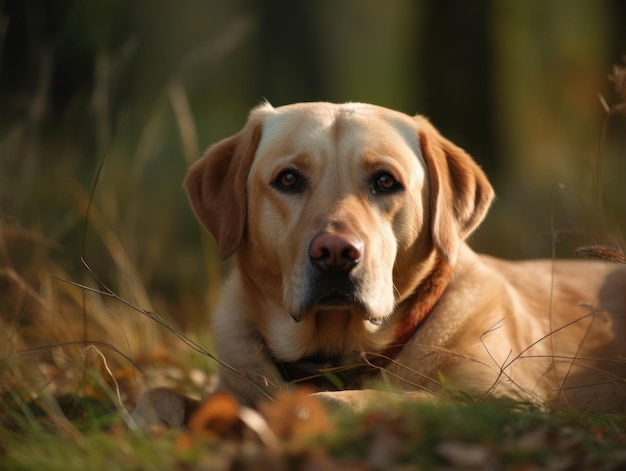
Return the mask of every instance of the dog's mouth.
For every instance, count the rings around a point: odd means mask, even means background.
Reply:
[[[309,314],[318,311],[338,309],[343,310],[356,311],[362,314],[363,318],[375,325],[380,325],[383,319],[372,315],[368,306],[364,303],[360,294],[361,289],[359,281],[347,276],[334,276],[328,275],[318,277],[312,284],[305,303],[299,311],[290,313],[294,322],[300,322]]]
[[[364,309],[364,307],[354,291],[345,291],[341,289],[331,289],[317,294],[313,299],[310,307],[327,308],[339,308],[349,306],[355,306]]]

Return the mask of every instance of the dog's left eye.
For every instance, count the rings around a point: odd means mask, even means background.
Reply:
[[[278,175],[274,181],[274,186],[281,190],[294,191],[301,190],[305,181],[304,177],[294,170],[289,169],[283,171]]]
[[[400,190],[401,188],[400,183],[390,174],[385,172],[379,174],[375,176],[374,183],[374,192],[383,192],[388,193]]]

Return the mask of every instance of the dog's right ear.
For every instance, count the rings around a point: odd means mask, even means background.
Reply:
[[[456,262],[457,255],[461,242],[470,235],[483,219],[494,197],[494,191],[485,174],[474,160],[463,150],[442,136],[425,118],[417,116],[421,151],[429,174],[431,231],[435,247],[444,260],[453,266]]]
[[[263,121],[260,115],[253,112],[246,126],[238,133],[211,146],[203,157],[191,167],[184,181],[191,203],[197,217],[217,241],[219,256],[223,260],[232,255],[240,244],[245,231],[247,212],[247,194],[246,187],[248,174],[262,134]]]

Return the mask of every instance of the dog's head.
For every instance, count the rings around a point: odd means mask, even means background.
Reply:
[[[484,174],[470,156],[440,135],[426,119],[364,104],[309,103],[274,108],[266,103],[252,110],[247,124],[239,133],[216,144],[191,169],[185,182],[197,217],[216,239],[223,260],[236,252],[243,276],[265,295],[279,297],[287,312],[297,321],[315,313],[335,309],[349,310],[376,324],[392,314],[396,306],[412,293],[438,260],[454,265],[460,245],[482,220],[493,197],[493,191]]]

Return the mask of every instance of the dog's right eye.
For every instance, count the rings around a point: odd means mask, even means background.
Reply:
[[[274,182],[274,186],[278,189],[288,191],[297,191],[302,189],[304,185],[305,181],[304,177],[297,172],[293,170],[289,169],[281,172],[277,177]]]
[[[374,176],[373,189],[373,193],[394,193],[399,191],[402,189],[402,185],[389,173],[385,172],[382,172]]]

